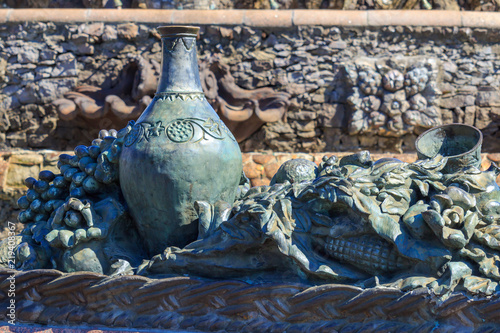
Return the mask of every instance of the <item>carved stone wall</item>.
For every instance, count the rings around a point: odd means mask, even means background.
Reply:
[[[500,59],[499,36],[496,29],[462,27],[361,25],[352,12],[345,14],[351,25],[327,26],[300,25],[302,12],[295,13],[294,24],[276,23],[270,28],[265,22],[249,20],[265,19],[268,11],[258,15],[244,14],[249,25],[203,25],[198,44],[206,92],[213,105],[231,121],[240,120],[231,126],[241,141],[243,151],[306,152],[368,150],[373,151],[413,152],[416,135],[433,124],[457,122],[478,126],[485,136],[484,151],[499,152],[500,100]],[[154,92],[160,57],[160,39],[153,23],[141,23],[138,17],[135,23],[43,23],[3,23],[0,35],[0,148],[71,149],[78,144],[86,144],[96,137],[100,128],[122,127],[128,118],[136,118]],[[412,79],[422,92],[411,94]],[[373,73],[377,91],[369,92],[371,79]],[[425,13],[429,23],[435,24],[438,17]],[[444,13],[443,20],[455,24],[452,17]],[[205,13],[211,19],[217,17],[215,10]],[[422,78],[426,83],[419,88],[417,82]],[[392,17],[399,23],[404,18]],[[402,110],[392,110],[397,104]]]

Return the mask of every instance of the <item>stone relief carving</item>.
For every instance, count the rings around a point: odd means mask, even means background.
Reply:
[[[203,88],[207,99],[236,138],[239,143],[247,138],[256,131],[265,123],[278,121],[284,117],[288,109],[290,94],[283,92],[275,92],[273,88],[260,88],[252,90],[247,90],[239,87],[230,73],[227,65],[221,63],[215,56],[200,64],[200,74]],[[118,85],[111,89],[102,89],[98,87],[85,85],[79,86],[73,91],[65,94],[64,98],[53,101],[61,120],[73,120],[79,115],[89,119],[101,118],[111,112],[120,119],[128,120],[135,119],[140,115],[151,101],[156,89],[161,64],[154,60],[147,60],[137,55],[124,70]],[[158,96],[155,98],[198,98],[198,96],[175,96]]]
[[[276,92],[271,88],[260,88],[252,90],[243,89],[236,85],[235,81],[229,70],[229,66],[222,64],[218,58],[214,57],[208,61],[202,63],[200,70],[202,85],[207,98],[227,126],[235,136],[238,142],[240,142],[247,138],[261,127],[264,123],[280,121],[288,110],[290,94],[283,92]]]
[[[437,89],[438,69],[437,60],[417,57],[401,57],[384,59],[360,58],[348,64],[342,64],[347,81],[349,92],[347,100],[351,112],[348,124],[348,131],[350,135],[363,134],[374,134],[389,137],[398,137],[409,133],[420,134],[422,130],[441,125],[441,117],[436,101],[441,92]]]
[[[129,65],[126,66],[121,74],[119,82],[116,86],[110,89],[103,89],[98,87],[85,85],[79,86],[73,91],[65,94],[64,98],[53,101],[52,103],[56,108],[61,119],[66,120],[71,120],[76,118],[79,114],[86,118],[93,119],[100,118],[111,112],[119,118],[127,120],[137,118],[151,101],[156,89],[160,69],[160,65],[157,61],[153,60],[148,61],[142,57],[138,56],[131,59]]]
[[[315,286],[285,282],[253,285],[247,282],[233,280],[213,281],[187,277],[150,278],[139,276],[122,276],[111,278],[107,276],[89,272],[82,272],[69,274],[54,270],[41,270],[26,272],[4,270],[0,272],[1,281],[13,276],[21,287],[16,290],[16,298],[22,300],[16,303],[16,313],[20,321],[62,325],[115,327],[206,332],[339,332],[343,331],[366,332],[380,331],[397,333],[414,332],[424,333],[465,331],[496,332],[499,323],[498,310],[499,295],[468,297],[459,293],[445,300],[423,288],[412,291],[400,290],[397,286],[391,287],[373,286],[369,288],[338,284]],[[9,302],[4,292],[0,297],[0,302]],[[0,319],[7,320],[6,311],[1,311]],[[469,284],[480,282],[468,279]]]

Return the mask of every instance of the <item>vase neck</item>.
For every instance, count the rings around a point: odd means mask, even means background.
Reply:
[[[200,80],[197,58],[196,43],[196,36],[191,34],[179,33],[162,36],[162,50],[163,54],[162,63],[162,69],[158,87],[156,93],[168,93],[172,92],[176,93],[199,92],[203,92]]]

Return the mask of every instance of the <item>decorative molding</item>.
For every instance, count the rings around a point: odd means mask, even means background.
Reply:
[[[180,93],[176,92],[169,92],[165,93],[155,93],[155,97],[154,98],[158,100],[163,100],[174,101],[175,99],[179,99],[183,101],[189,100],[193,100],[197,99],[199,100],[203,100],[204,96],[205,95],[201,92]]]
[[[181,43],[186,51],[191,51],[196,42],[194,37],[189,36],[187,37],[167,38],[166,37],[164,42],[165,48],[166,51],[171,52],[173,51],[177,44],[179,44],[179,39],[183,42]]]
[[[130,133],[126,136],[124,144],[127,147],[143,140],[149,141],[154,137],[159,137],[165,135],[173,142],[178,143],[185,143],[195,139],[194,143],[207,139],[206,134],[217,140],[225,140],[224,132],[230,138],[234,140],[230,134],[225,132],[225,127],[220,123],[218,121],[211,118],[206,119],[194,118],[185,118],[183,119],[177,119],[164,126],[160,120],[154,124],[143,122],[134,124]],[[201,134],[195,136],[195,126],[201,130]]]
[[[47,22],[62,22],[66,23],[81,22],[127,22],[169,24],[216,25],[245,25],[255,27],[264,27],[287,28],[303,25],[380,27],[385,26],[418,26],[469,27],[499,29],[500,25],[500,12],[482,12],[443,10],[371,10],[367,11],[345,10],[221,10],[155,10],[133,9],[112,10],[108,9],[41,9],[0,9],[0,23]]]

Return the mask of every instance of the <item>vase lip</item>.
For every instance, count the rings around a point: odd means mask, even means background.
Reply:
[[[189,37],[197,37],[200,28],[196,26],[169,25],[171,26],[160,26],[156,29],[160,32],[161,37],[184,37],[182,36]]]
[[[417,153],[428,158],[432,158],[436,156],[430,156],[429,152],[425,151],[425,147],[421,147],[420,142],[423,142],[422,138],[428,137],[437,132],[442,131],[449,131],[455,128],[470,131],[466,134],[475,134],[476,141],[473,147],[465,152],[454,155],[446,156],[449,158],[459,158],[470,154],[480,149],[483,141],[483,135],[481,131],[477,127],[470,125],[459,123],[451,123],[438,126],[432,128],[427,130],[418,136],[415,142],[415,146]]]

